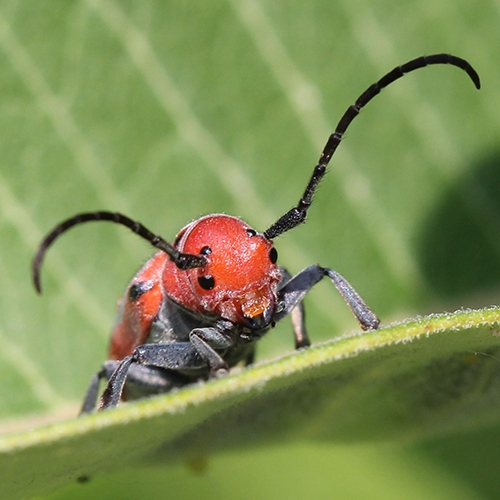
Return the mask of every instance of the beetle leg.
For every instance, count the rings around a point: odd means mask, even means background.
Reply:
[[[117,405],[121,397],[125,383],[129,375],[132,377],[130,382],[134,382],[134,375],[136,376],[135,381],[145,382],[147,386],[149,381],[145,380],[143,369],[143,375],[138,375],[144,365],[161,368],[169,370],[197,370],[202,369],[207,366],[205,361],[190,342],[177,342],[169,344],[146,344],[139,346],[134,350],[133,354],[126,357],[118,363],[117,368],[111,376],[100,400],[99,409],[105,409],[113,407]],[[183,384],[176,385],[185,385],[185,380]]]
[[[305,311],[304,306],[302,301],[294,308],[293,308],[290,314],[295,341],[295,348],[297,349],[306,347],[310,346],[310,341],[306,330],[305,321]]]
[[[94,374],[91,380],[84,399],[80,413],[80,415],[91,412],[95,409],[97,402],[99,391],[100,382],[104,379],[108,380],[116,369],[119,361],[109,360],[104,362],[100,370]]]
[[[323,269],[317,265],[312,265],[300,271],[297,275],[292,277],[284,283],[282,283],[278,289],[278,300],[279,308],[273,318],[276,323],[289,314],[291,314],[294,310],[303,300],[305,296],[315,284],[319,282],[324,276]],[[295,318],[296,322],[300,323],[300,318],[298,314]],[[296,338],[296,343],[300,343],[296,333],[294,326],[294,331]]]
[[[214,328],[207,327],[205,328],[197,328],[192,330],[189,337],[191,342],[201,357],[205,360],[209,367],[210,371],[210,378],[218,378],[228,373],[229,367],[220,354],[215,351],[215,349],[227,349],[233,345],[232,339],[227,335]]]
[[[255,359],[255,349],[252,349],[249,354],[248,354],[244,360],[245,367],[246,366],[248,366],[254,363]]]
[[[360,324],[362,330],[377,329],[380,323],[379,319],[373,312],[345,278],[335,271],[324,267],[323,272],[330,278],[341,295],[349,306]]]
[[[214,349],[225,349],[234,344],[229,336],[214,328],[194,328],[190,334],[190,342],[177,342],[169,344],[145,344],[137,347],[133,353],[119,362],[114,372],[109,378],[108,384],[101,398],[99,408],[104,409],[113,407],[117,405],[121,397],[125,383],[132,376],[139,371],[139,367],[147,366],[173,370],[197,370],[202,369],[208,365],[210,378],[216,378],[226,374],[229,369],[227,364]],[[141,376],[140,380],[145,381]]]
[[[310,344],[305,325],[305,311],[302,299],[305,294],[299,299],[295,306],[288,310],[286,314],[290,313],[295,341],[295,348],[297,349],[310,346]],[[284,267],[280,266],[279,268],[282,276],[282,280],[278,288],[278,293],[280,293],[283,288],[292,278],[291,273]]]
[[[329,277],[356,317],[360,325],[363,330],[374,329],[378,328],[380,321],[350,284],[337,272],[327,268],[323,268],[318,265],[311,265],[300,272],[284,284],[278,291],[278,295],[281,307],[275,315],[273,319],[277,322],[287,315],[291,313],[304,298],[311,288],[325,276]],[[303,315],[298,315],[291,319],[299,323],[303,322]],[[299,343],[300,337],[297,337],[297,331],[295,331],[296,343]]]
[[[127,371],[126,376],[125,398],[128,400],[138,399],[157,394],[169,392],[174,388],[183,387],[192,380],[184,374],[171,370],[167,370],[153,366],[144,365],[136,363],[132,363]],[[104,379],[108,382],[121,361],[108,360],[103,365],[101,371],[97,372],[92,379],[90,384],[81,410],[80,415],[93,412],[96,407],[99,391],[100,381]]]
[[[110,378],[101,398],[99,405],[99,409],[104,409],[117,406],[122,394],[127,374],[131,364],[134,360],[134,355],[129,355],[119,362],[118,366]]]

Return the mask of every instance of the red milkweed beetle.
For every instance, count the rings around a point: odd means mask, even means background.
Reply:
[[[103,211],[79,214],[61,223],[43,240],[33,262],[33,279],[37,291],[41,292],[40,269],[46,251],[56,238],[72,227],[90,221],[108,221],[124,225],[160,250],[138,272],[127,287],[116,326],[112,335],[109,357],[92,379],[83,404],[82,414],[95,410],[101,379],[109,380],[99,403],[100,410],[118,405],[124,389],[126,398],[131,399],[168,391],[200,379],[216,378],[226,374],[230,368],[243,360],[247,365],[253,361],[256,341],[285,316],[291,315],[296,348],[307,347],[309,342],[304,323],[303,298],[310,289],[325,276],[330,278],[364,330],[379,328],[379,320],[348,282],[336,271],[313,264],[294,276],[277,264],[277,252],[273,244],[275,238],[304,222],[315,191],[348,126],[366,104],[384,88],[407,73],[433,64],[450,64],[465,71],[479,90],[480,84],[479,76],[467,61],[448,53],[420,57],[395,68],[371,86],[347,109],[327,143],[299,202],[262,233],[257,232],[239,218],[220,214],[204,216],[190,223],[180,231],[172,245],[151,232],[142,225],[121,214]]]

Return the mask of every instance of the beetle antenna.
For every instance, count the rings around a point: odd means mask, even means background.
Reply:
[[[480,89],[480,79],[477,73],[467,61],[452,55],[443,53],[426,56],[421,56],[395,68],[369,87],[357,100],[354,104],[349,107],[340,120],[333,134],[331,134],[322,152],[318,163],[297,206],[288,211],[262,234],[268,239],[272,239],[304,222],[314,194],[317,187],[326,172],[326,168],[340,143],[347,128],[364,106],[386,87],[407,73],[433,64],[449,64],[457,67],[465,71],[473,82],[477,89]]]
[[[54,228],[45,238],[40,245],[32,263],[32,272],[34,285],[38,293],[41,293],[41,288],[40,271],[43,260],[48,249],[58,237],[74,226],[93,221],[107,221],[123,225],[141,237],[150,242],[153,246],[166,253],[177,266],[179,268],[184,270],[206,266],[206,260],[203,256],[178,252],[174,247],[159,236],[154,234],[141,224],[119,213],[102,211],[87,213],[82,213],[66,220]]]

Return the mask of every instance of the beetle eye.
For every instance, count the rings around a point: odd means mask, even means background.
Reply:
[[[247,229],[246,231],[248,236],[251,237],[252,237],[256,236],[257,232],[253,229]]]
[[[212,253],[212,249],[208,246],[204,246],[200,251],[200,254],[203,255],[208,255]]]
[[[273,264],[277,262],[278,257],[278,253],[275,247],[272,247],[270,251],[269,252],[269,256],[270,260]]]
[[[201,287],[202,288],[206,290],[210,290],[214,288],[215,284],[215,281],[212,275],[206,275],[204,276],[198,277],[198,282]]]

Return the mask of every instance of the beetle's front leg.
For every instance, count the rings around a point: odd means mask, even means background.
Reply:
[[[190,342],[178,342],[167,344],[145,344],[137,347],[132,354],[126,357],[118,363],[116,370],[112,374],[101,398],[99,409],[105,409],[117,406],[122,394],[124,386],[131,369],[138,365],[150,366],[177,371],[194,371],[209,367],[209,378],[218,378],[228,373],[229,369],[227,364],[221,356],[215,349],[226,349],[233,345],[233,341],[229,335],[211,327],[193,329],[190,334]]]
[[[331,269],[326,268],[322,268],[325,275],[329,277],[356,317],[360,325],[363,330],[377,329],[380,323],[379,319],[368,306],[361,297],[343,276]]]
[[[176,342],[168,344],[146,344],[138,346],[132,354],[126,357],[119,362],[116,369],[111,376],[100,400],[99,409],[105,409],[117,406],[122,394],[124,386],[130,371],[135,372],[134,366],[143,365],[161,368],[169,370],[199,370],[205,368],[207,363],[200,355],[191,342]]]
[[[185,385],[189,379],[187,376],[173,370],[167,371],[158,367],[138,364],[138,362],[130,365],[126,374],[127,390],[127,399],[137,399],[134,395],[134,390],[142,397],[144,393],[150,395],[169,391],[176,387],[181,387]],[[95,410],[99,394],[99,388],[101,380],[105,380],[108,382],[120,364],[119,360],[108,360],[103,363],[101,368],[92,378],[88,388],[86,394],[80,413],[80,415],[92,412]]]
[[[89,413],[95,410],[99,392],[100,381],[104,379],[109,380],[120,362],[113,360],[109,360],[104,362],[100,370],[94,374],[88,388],[80,411],[80,415]]]
[[[233,345],[233,340],[226,334],[212,327],[198,328],[192,330],[189,336],[191,342],[199,354],[207,363],[210,371],[209,378],[219,378],[225,375],[229,372],[229,367],[222,357],[215,349],[227,349]]]
[[[354,289],[345,278],[335,271],[318,265],[311,265],[300,272],[285,283],[279,288],[278,293],[279,300],[281,304],[281,308],[275,315],[273,319],[278,321],[288,314],[293,313],[294,309],[300,304],[310,289],[324,277],[328,276],[332,281],[339,292],[351,309],[363,330],[373,329],[377,329],[380,323],[378,318]],[[299,313],[296,317],[291,317],[294,323],[299,322],[298,326],[294,325],[294,330],[297,344],[300,340],[300,331],[306,332],[303,323],[303,314]]]

